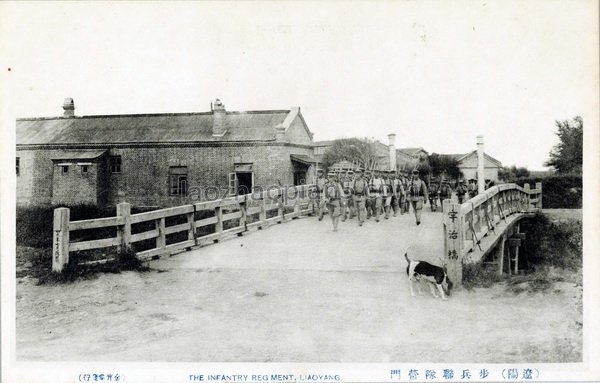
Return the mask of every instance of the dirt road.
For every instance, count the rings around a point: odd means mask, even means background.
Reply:
[[[129,272],[109,274],[67,285],[37,286],[30,280],[19,280],[17,286],[17,359],[32,361],[57,361],[312,362],[523,362],[576,362],[582,359],[581,313],[573,305],[581,289],[570,283],[558,283],[546,293],[510,293],[500,284],[488,289],[458,290],[445,302],[427,295],[410,297],[402,249],[412,245],[409,251],[421,258],[436,260],[440,244],[432,244],[440,217],[429,212],[419,228],[408,215],[377,223],[369,221],[362,229],[355,222],[341,224],[339,233],[331,233],[328,219],[306,218],[150,263],[154,270],[146,273]]]

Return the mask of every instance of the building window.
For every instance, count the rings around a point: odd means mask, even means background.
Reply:
[[[89,166],[87,165],[83,165],[81,166],[82,170],[82,173],[88,173],[89,171]]]
[[[18,176],[20,173],[20,158],[18,157],[16,157],[16,175]]]
[[[175,167],[169,167],[169,180],[170,188],[169,195],[174,196],[186,196],[188,191],[187,182],[187,166],[179,166]]]
[[[112,156],[110,157],[109,158],[109,162],[110,172],[113,173],[121,173],[122,169],[122,163],[121,156]]]
[[[62,173],[68,173],[69,166],[67,165],[63,165],[62,167],[61,165],[62,171]]]

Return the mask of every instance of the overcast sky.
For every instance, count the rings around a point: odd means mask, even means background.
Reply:
[[[506,165],[516,165],[541,170],[553,145],[557,143],[554,122],[582,115],[585,123],[598,120],[598,25],[596,1],[527,1],[518,2],[502,1],[436,1],[360,2],[174,3],[3,3],[0,15],[4,70],[3,77],[11,86],[3,88],[15,117],[61,116],[63,98],[74,97],[77,115],[210,111],[210,101],[219,97],[229,110],[287,109],[298,105],[316,141],[350,136],[373,137],[387,143],[387,133],[397,133],[397,147],[421,146],[431,153],[464,153],[475,149],[475,135],[484,134],[486,151]]]

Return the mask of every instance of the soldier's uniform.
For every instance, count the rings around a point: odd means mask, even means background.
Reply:
[[[376,173],[369,183],[369,198],[371,211],[370,213],[375,216],[377,222],[379,222],[379,215],[381,211],[382,205],[382,198],[381,191],[382,193],[383,180]],[[367,218],[369,218],[369,209],[367,209]]]
[[[435,212],[437,209],[437,200],[439,196],[439,192],[440,190],[439,185],[436,181],[432,181],[430,185],[428,196],[429,197],[430,207],[431,211]]]
[[[417,225],[420,225],[421,219],[421,213],[423,206],[426,202],[428,198],[428,193],[427,188],[425,182],[418,177],[419,173],[419,170],[414,170],[412,179],[409,182],[408,188],[409,186],[408,198],[415,214],[416,222]]]
[[[392,196],[391,205],[393,212],[393,216],[396,217],[399,210],[401,210],[401,198],[403,191],[401,182],[398,176],[392,173],[391,180]]]
[[[460,180],[458,185],[456,189],[456,193],[459,205],[460,203],[461,205],[464,201],[465,195],[467,192],[466,188],[464,184],[464,180]]]
[[[389,174],[385,174],[383,179],[383,183],[381,188],[381,192],[385,217],[385,219],[389,219],[390,212],[392,204],[393,192],[392,185],[392,181]]]
[[[336,179],[336,174],[331,171],[328,175],[328,179],[324,187],[324,200],[327,206],[331,219],[333,226],[333,231],[337,233],[338,227],[338,223],[340,218],[341,212],[341,198],[343,197],[344,193],[340,184]]]
[[[352,219],[354,215],[354,205],[352,195],[353,177],[354,177],[352,169],[345,174],[342,179],[341,183],[344,194],[342,198],[342,222],[344,222],[347,218]]]
[[[478,193],[477,182],[475,181],[470,183],[469,184],[468,190],[469,196],[471,198],[475,197]]]
[[[352,184],[353,198],[354,205],[357,212],[357,216],[359,225],[361,227],[366,218],[367,213],[366,208],[366,203],[368,196],[368,180],[362,177],[362,170],[357,170],[356,176]]]
[[[401,182],[402,186],[401,207],[401,214],[405,214],[409,212],[408,188],[408,186],[409,182],[405,172],[402,172]]]
[[[366,190],[368,190],[366,196],[367,197],[365,201],[366,213],[366,219],[370,219],[372,210],[372,202],[370,196],[369,189]],[[370,171],[366,171],[365,174],[364,178],[367,183],[368,185],[374,177],[374,176]]]
[[[442,181],[439,192],[439,197],[440,205],[442,208],[442,212],[443,210],[443,200],[452,198],[451,197],[451,193],[452,193],[450,186],[447,181]]]
[[[317,215],[320,222],[323,217],[325,208],[324,195],[323,197],[324,187],[326,183],[327,179],[323,176],[323,170],[318,170],[318,177],[315,183],[316,185],[316,197]]]

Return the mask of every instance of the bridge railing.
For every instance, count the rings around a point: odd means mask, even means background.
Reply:
[[[457,279],[462,277],[462,266],[466,255],[477,247],[482,238],[486,236],[495,229],[499,222],[516,213],[528,213],[542,209],[542,183],[536,183],[535,189],[531,189],[528,183],[522,187],[513,183],[496,185],[462,204],[453,203],[449,200],[444,200],[443,213],[444,241],[445,257],[448,269],[448,273]]]
[[[145,241],[154,241],[154,247],[136,253],[137,259],[144,260],[215,242],[232,235],[241,234],[253,228],[262,229],[274,223],[279,223],[311,213],[314,202],[311,192],[313,185],[303,185],[278,188],[237,196],[135,214],[131,214],[131,207],[129,203],[121,203],[117,205],[117,212],[115,217],[70,221],[70,208],[58,208],[54,210],[53,263],[53,271],[60,272],[69,262],[70,254],[90,250],[116,248],[117,252],[130,249],[133,244]],[[107,230],[114,229],[116,236],[107,238],[79,241],[69,240],[72,232]],[[106,257],[101,259],[87,262],[73,261],[79,263],[102,263],[112,258]],[[132,226],[139,229],[132,233]]]

